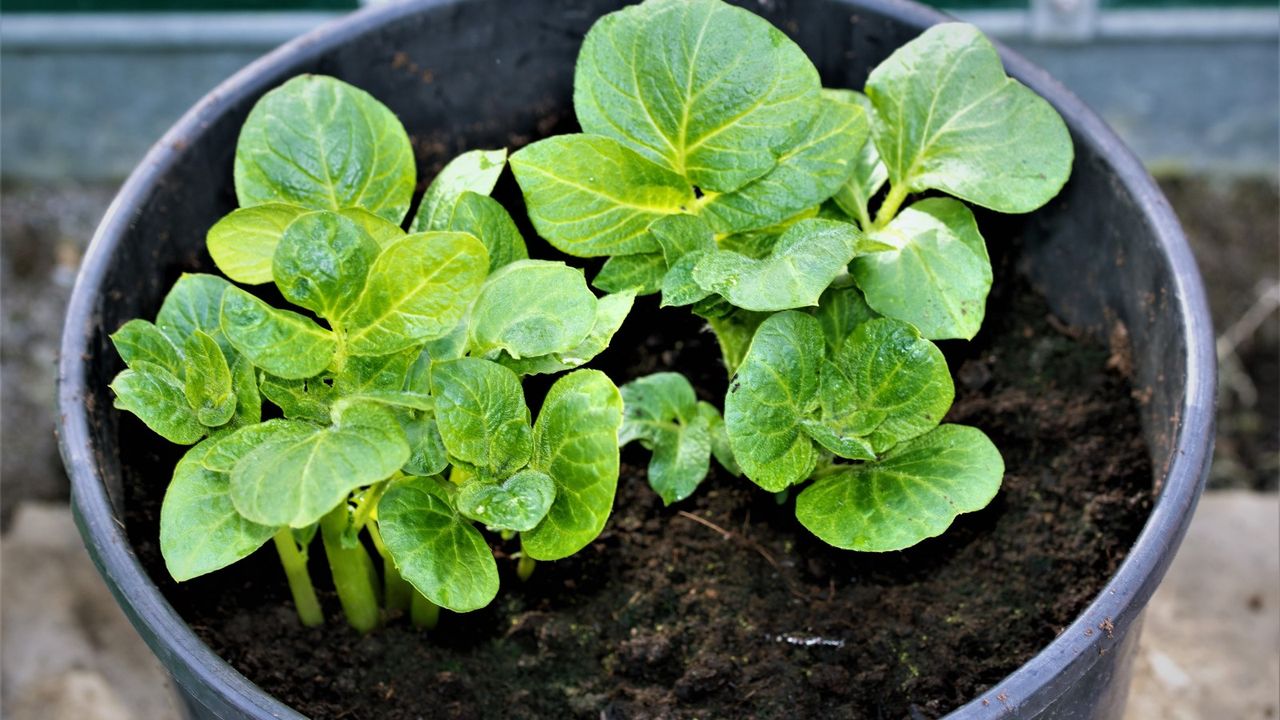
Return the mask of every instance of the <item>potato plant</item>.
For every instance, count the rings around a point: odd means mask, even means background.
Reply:
[[[608,258],[592,284],[608,292],[661,293],[662,305],[686,307],[706,319],[718,338],[731,378],[721,427],[680,376],[662,375],[638,380],[621,389],[627,405],[621,438],[653,449],[650,482],[668,503],[689,496],[707,473],[711,454],[767,491],[798,491],[794,508],[800,523],[832,546],[863,551],[898,550],[943,532],[958,514],[983,508],[995,496],[1003,475],[1002,455],[979,429],[942,423],[955,391],[937,339],[970,339],[979,331],[993,277],[987,249],[969,204],[1008,214],[1033,211],[1056,195],[1069,175],[1074,152],[1065,124],[1048,103],[1005,73],[995,47],[971,25],[935,25],[872,70],[863,93],[822,87],[817,70],[799,47],[765,20],[718,0],[648,0],[601,18],[587,34],[576,63],[573,101],[582,132],[545,139],[515,152],[510,161],[536,230],[569,256]]]
[[[192,446],[178,463],[164,497],[159,540],[169,572],[179,582],[224,568],[272,541],[280,557],[302,622],[317,625],[323,617],[306,565],[318,533],[347,622],[362,632],[379,625],[386,611],[408,611],[419,625],[432,626],[439,607],[461,612],[486,606],[498,592],[499,571],[482,528],[521,538],[520,573],[527,576],[536,560],[558,560],[579,551],[599,534],[611,509],[619,468],[617,436],[623,411],[619,390],[598,370],[575,369],[604,349],[632,306],[632,290],[596,297],[581,272],[560,262],[528,259],[524,241],[505,208],[488,196],[505,164],[506,150],[469,152],[455,159],[434,179],[409,220],[416,172],[408,135],[392,112],[364,91],[325,76],[298,76],[262,97],[246,120],[235,151],[234,178],[239,207],[210,228],[206,246],[224,277],[184,274],[169,292],[154,322],[132,319],[111,336],[127,367],[111,383],[117,403],[170,442]],[[536,373],[557,374],[534,421],[525,399],[521,377]],[[294,308],[278,308],[243,287],[269,284]],[[381,581],[369,549],[381,557]]]

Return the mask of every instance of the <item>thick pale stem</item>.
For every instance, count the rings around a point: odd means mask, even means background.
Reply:
[[[297,613],[304,626],[313,627],[323,624],[323,614],[308,572],[306,554],[300,551],[294,539],[290,528],[283,528],[274,536],[273,540],[285,572]]]
[[[435,629],[438,623],[440,608],[420,593],[415,591],[412,597],[410,613],[412,624],[419,629],[431,630]]]
[[[359,632],[369,632],[377,626],[379,621],[379,606],[375,583],[376,573],[368,553],[359,543],[353,548],[344,547],[343,536],[348,524],[348,510],[345,501],[321,519],[321,535],[336,590],[348,623]]]
[[[381,538],[377,523],[373,522],[366,526],[383,563],[383,570],[384,606],[388,613],[403,613],[410,611],[410,604],[414,589],[400,574],[389,552],[386,548]]]
[[[905,186],[899,185],[891,185],[887,195],[877,212],[874,225],[876,229],[883,229],[896,215],[909,193]]]

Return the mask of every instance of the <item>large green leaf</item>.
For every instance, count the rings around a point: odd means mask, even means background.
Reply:
[[[289,203],[312,209],[338,210],[358,206],[397,224],[406,216],[415,183],[414,158],[408,135],[392,112],[366,92],[331,77],[301,74],[266,94],[253,108],[240,131],[234,163],[235,186],[240,205],[246,207],[270,203]]]
[[[596,312],[592,328],[585,339],[574,347],[562,352],[517,360],[505,354],[499,358],[501,363],[521,375],[557,373],[578,367],[593,359],[608,347],[614,335],[620,328],[632,308],[636,294],[635,289],[611,294],[599,298],[596,305]]]
[[[822,327],[828,355],[833,354],[839,350],[858,326],[867,321],[880,316],[867,303],[862,293],[848,276],[836,281],[822,294],[814,314]]]
[[[882,188],[888,179],[888,171],[881,159],[873,139],[867,136],[853,160],[853,171],[846,182],[833,194],[833,199],[844,212],[858,221],[860,227],[865,231],[870,231],[872,227],[872,217],[870,211],[870,202]],[[848,90],[823,92],[837,93],[862,107],[869,118],[873,117],[875,112],[870,100],[863,94]]]
[[[369,269],[379,252],[379,246],[358,224],[334,212],[315,212],[300,216],[284,230],[273,257],[272,274],[283,296],[293,304],[306,308],[332,321],[339,319],[352,305],[363,290]]]
[[[592,281],[593,286],[606,292],[620,292],[632,289],[636,290],[638,295],[647,295],[657,292],[661,287],[664,275],[667,271],[667,264],[661,252],[647,252],[630,255],[615,255],[608,258]]]
[[[527,258],[528,254],[524,239],[507,210],[493,198],[467,190],[457,199],[447,230],[468,233],[478,238],[486,247],[490,260],[489,271],[493,271],[511,262]]]
[[[476,358],[462,358],[432,366],[431,391],[435,404],[435,416],[444,445],[451,456],[480,469],[490,478],[505,478],[528,463],[532,454],[533,442],[529,411],[518,376],[511,370],[493,362]]]
[[[311,320],[297,313],[276,309],[252,295],[238,288],[230,287],[224,294],[222,308],[222,328],[232,345],[260,368],[281,378],[298,379],[317,375],[330,365],[337,347],[337,340],[333,333],[319,326]]]
[[[184,391],[189,404],[196,412],[197,419],[206,426],[217,427],[230,421],[236,410],[237,398],[233,389],[233,380],[231,370],[222,351],[214,340],[204,332],[197,330],[188,337],[184,347],[185,384]]]
[[[807,478],[817,463],[817,453],[810,439],[800,431],[800,422],[817,404],[818,370],[823,351],[822,333],[818,321],[805,313],[790,311],[771,316],[759,326],[742,362],[732,380],[726,397],[724,419],[733,455],[746,476],[766,490],[780,491]]]
[[[170,575],[180,582],[226,567],[250,555],[275,533],[275,528],[251,522],[237,513],[230,498],[230,480],[226,473],[209,470],[203,464],[203,460],[216,445],[222,444],[226,440],[209,440],[189,450],[178,463],[164,497],[160,512],[159,531],[160,549]]]
[[[272,438],[259,445],[236,465],[231,476],[231,490],[236,509],[249,520],[267,525],[301,528],[317,521],[357,488],[387,479],[409,460],[410,452],[403,430],[393,414],[376,404],[367,401],[335,404],[332,426],[318,427],[299,437]]]
[[[619,446],[637,440],[653,453],[648,469],[649,483],[667,505],[689,497],[709,472],[712,443],[712,417],[702,409],[688,380],[682,374],[666,372],[641,377],[620,387],[624,405],[624,417],[619,436]]]
[[[749,11],[715,0],[652,0],[602,17],[588,32],[578,58],[574,86],[574,106],[584,131],[626,142],[650,159],[682,175],[705,191],[730,192],[767,173],[796,136],[796,119],[812,115],[820,87],[817,72],[802,51],[779,30]]]
[[[467,612],[487,606],[496,595],[499,585],[498,571],[493,555],[482,534],[471,522],[456,511],[449,487],[440,479],[425,477],[410,477],[394,482],[380,500],[378,508],[379,533],[401,576],[433,603],[456,612]]]
[[[779,156],[775,167],[762,177],[732,192],[711,197],[699,212],[717,232],[736,232],[770,226],[818,204],[831,197],[851,176],[858,150],[868,138],[868,120],[863,109],[855,104],[823,97],[814,107],[814,111],[798,141]]]
[[[524,532],[531,530],[539,524],[546,515],[554,501],[556,490],[554,481],[545,473],[526,468],[501,483],[474,480],[463,484],[456,498],[458,510],[461,514],[494,530]]]
[[[614,139],[589,135],[569,134],[551,137],[521,149],[511,157],[511,167],[523,191],[529,217],[539,234],[564,253],[581,257],[643,253],[659,250],[647,229],[655,219],[683,211],[694,203],[694,191],[682,176],[650,160]]]
[[[462,195],[469,192],[487,196],[491,193],[506,163],[507,151],[503,148],[496,150],[474,150],[463,153],[449,162],[432,181],[425,192],[411,226],[411,233],[448,230],[458,202]]]
[[[192,331],[201,330],[217,341],[228,355],[232,355],[233,349],[224,336],[221,326],[220,311],[224,292],[232,286],[226,279],[213,275],[184,273],[174,284],[165,298],[157,315],[155,324],[175,346],[181,348]]]
[[[618,432],[622,415],[622,400],[616,387],[603,373],[593,370],[577,370],[560,378],[549,390],[534,427],[534,455],[529,467],[550,475],[556,486],[556,499],[544,520],[534,529],[522,535],[524,553],[537,560],[556,560],[572,555],[598,536],[611,510],[619,473]]]
[[[147,361],[136,361],[133,366],[119,373],[112,382],[110,386],[115,396],[114,407],[133,413],[155,432],[171,442],[182,445],[193,444],[205,435],[207,431],[186,399],[183,383],[165,368]]]
[[[272,260],[276,247],[286,228],[300,216],[312,211],[301,206],[283,203],[269,203],[234,210],[211,227],[206,238],[206,244],[212,258],[219,269],[231,279],[245,284],[262,284],[272,281]]]
[[[111,341],[125,363],[130,366],[139,362],[149,362],[164,368],[179,379],[185,378],[185,371],[181,355],[176,345],[158,328],[150,322],[138,318],[126,323],[110,336]]]
[[[785,231],[768,257],[758,260],[727,250],[710,253],[699,259],[693,271],[693,278],[700,287],[723,295],[733,306],[756,311],[774,311],[816,305],[821,294],[846,267],[857,251],[860,233],[852,224],[831,220],[809,219],[798,222]]]
[[[488,270],[489,257],[482,243],[470,234],[447,232],[427,232],[408,236],[384,249],[373,264],[363,293],[342,321],[348,329],[347,348],[352,355],[384,355],[446,335],[456,327],[479,292]]]
[[[893,449],[878,462],[850,465],[818,480],[797,496],[796,515],[802,524],[825,542],[843,549],[874,552],[901,550],[945,531],[957,515],[982,509],[993,499],[999,488],[1004,470],[1001,454],[981,431],[967,426],[945,425]]]
[[[560,262],[537,260],[520,260],[502,267],[485,282],[471,312],[469,334],[469,347],[474,355],[489,355],[504,351],[515,359],[534,357],[569,351],[584,341],[594,325],[598,301],[587,286],[582,271]]]
[[[206,453],[200,459],[201,465],[211,471],[222,473],[230,473],[243,458],[259,446],[270,440],[280,441],[289,438],[301,438],[309,435],[318,428],[312,423],[277,418],[247,426],[209,441]]]
[[[1070,172],[1073,150],[1067,127],[1051,105],[1026,87],[1005,75],[997,50],[979,30],[965,23],[938,24],[903,46],[871,72],[865,89],[876,109],[872,134],[893,184],[914,192],[936,189],[999,212],[1018,213],[1037,209],[1059,192]]]
[[[929,339],[972,338],[980,328],[985,312],[985,303],[993,278],[989,257],[972,212],[962,203],[950,198],[929,198],[909,206],[873,237],[898,249],[860,256],[853,262],[852,271],[870,306],[883,315],[912,323]]]

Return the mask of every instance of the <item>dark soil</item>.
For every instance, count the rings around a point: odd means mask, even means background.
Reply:
[[[984,428],[1002,450],[1008,467],[1003,489],[989,508],[960,518],[946,534],[902,553],[860,554],[834,550],[809,535],[794,519],[793,508],[745,481],[715,473],[692,499],[668,509],[646,485],[644,452],[627,448],[613,517],[598,540],[570,560],[540,564],[529,583],[516,580],[508,546],[498,547],[504,587],[491,607],[468,615],[445,614],[434,633],[415,633],[402,617],[364,638],[341,625],[333,596],[324,597],[331,620],[324,629],[305,629],[295,620],[276,558],[264,551],[228,570],[179,586],[166,577],[155,540],[161,488],[175,457],[159,444],[127,448],[127,527],[140,556],[169,599],[200,636],[251,680],[313,718],[422,718],[930,718],[942,715],[999,681],[1061,632],[1115,571],[1149,512],[1152,473],[1127,380],[1108,368],[1108,350],[1070,334],[1025,284],[1015,280],[995,290],[985,330],[974,343],[946,347],[957,378],[957,401],[949,419]],[[708,399],[722,395],[725,381],[713,338],[687,313],[659,311],[653,302],[643,304],[602,363],[621,378],[675,367],[688,371]],[[148,437],[131,418],[123,418],[121,438]],[[319,562],[312,573],[322,588],[329,582]]]

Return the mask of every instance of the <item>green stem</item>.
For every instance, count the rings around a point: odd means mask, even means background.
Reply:
[[[291,529],[286,527],[277,532],[273,540],[285,572],[298,616],[303,625],[313,627],[323,624],[323,614],[308,572],[306,554],[299,549],[293,537]]]
[[[404,613],[410,610],[411,595],[415,592],[411,584],[402,577],[395,565],[394,561],[382,540],[377,522],[366,525],[383,564],[384,596],[384,606],[388,613]]]
[[[435,629],[438,623],[440,608],[419,592],[414,591],[410,611],[412,624],[419,629],[431,630]]]
[[[909,193],[905,186],[899,185],[891,185],[887,195],[877,212],[874,225],[876,229],[883,229],[896,215]]]
[[[353,548],[344,547],[343,536],[348,524],[349,512],[345,501],[321,519],[322,539],[336,590],[348,623],[359,632],[369,632],[377,626],[379,621],[379,607],[375,583],[376,573],[368,553],[359,543]]]
[[[536,561],[531,557],[522,553],[518,559],[517,568],[517,576],[522,581],[527,581],[531,576],[536,566]]]

